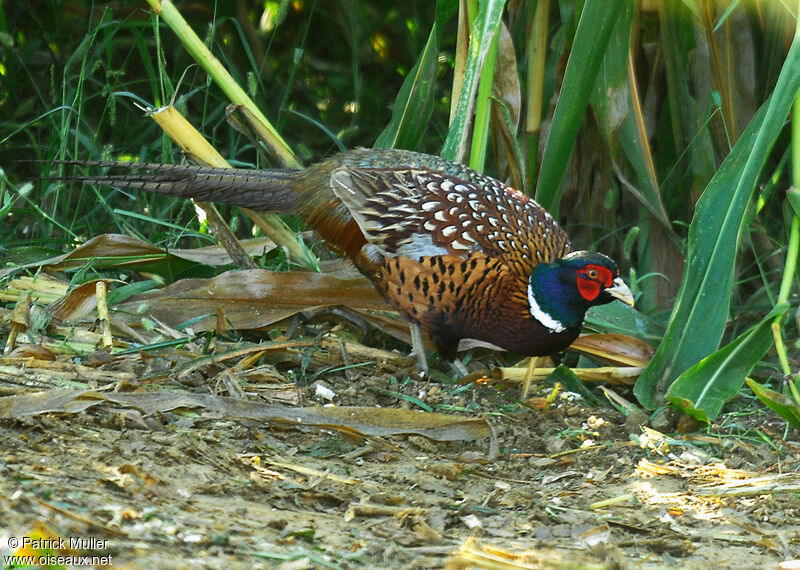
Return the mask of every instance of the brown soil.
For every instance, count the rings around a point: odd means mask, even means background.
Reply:
[[[561,393],[547,409],[535,410],[515,402],[517,390],[418,382],[362,371],[350,377],[324,377],[337,406],[411,407],[405,393],[443,412],[475,417],[485,413],[493,428],[495,438],[444,443],[409,435],[363,439],[334,428],[299,428],[220,418],[195,410],[146,415],[109,404],[76,413],[41,414],[0,422],[0,545],[8,555],[8,538],[42,532],[61,537],[99,537],[98,547],[72,552],[111,556],[114,566],[162,568],[412,568],[465,567],[482,555],[527,568],[768,568],[800,557],[800,446],[797,433],[784,434],[783,423],[767,412],[731,416],[701,433],[670,438],[641,428],[646,416],[624,416],[611,408],[591,409],[574,395]],[[304,406],[324,405],[313,383],[300,388]],[[663,414],[650,421],[664,432],[674,430],[673,419]],[[200,384],[179,390],[207,394],[216,388]],[[246,385],[245,398],[259,400]],[[541,397],[552,389],[541,386]]]

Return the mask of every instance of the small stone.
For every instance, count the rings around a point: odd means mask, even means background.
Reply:
[[[665,433],[673,432],[678,421],[677,413],[673,408],[665,407],[657,411],[653,416],[650,422],[650,427],[660,432]]]
[[[639,408],[634,408],[626,417],[623,428],[628,435],[637,435],[641,433],[641,427],[647,422],[648,414],[643,410]]]

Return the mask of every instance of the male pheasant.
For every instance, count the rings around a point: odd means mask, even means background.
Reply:
[[[442,357],[454,360],[458,351],[474,346],[486,346],[523,355],[550,355],[565,348],[578,337],[587,308],[617,299],[633,305],[633,297],[613,260],[597,252],[572,251],[567,235],[540,205],[512,188],[488,176],[436,156],[394,149],[359,149],[343,153],[302,170],[244,170],[181,165],[94,162],[81,164],[124,168],[125,172],[72,180],[238,205],[265,212],[297,213],[326,240],[330,247],[347,256],[404,318],[428,332]],[[419,367],[426,367],[421,346],[414,346]]]

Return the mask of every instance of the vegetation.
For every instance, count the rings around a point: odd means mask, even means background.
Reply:
[[[232,164],[262,167],[292,163],[292,152],[307,164],[339,149],[360,146],[395,146],[438,153],[513,182],[557,215],[577,244],[604,250],[623,262],[638,297],[636,314],[626,314],[624,331],[659,346],[634,393],[649,409],[668,401],[700,419],[711,421],[750,375],[755,393],[793,425],[800,426],[797,253],[800,240],[800,194],[791,188],[800,187],[800,126],[787,120],[800,85],[800,50],[796,34],[797,6],[787,2],[640,1],[614,0],[502,2],[498,1],[378,2],[265,1],[177,4],[180,13],[274,127],[259,143],[250,139],[240,117],[226,112],[229,91],[189,55],[187,34],[137,3],[16,3],[0,6],[0,75],[3,247],[7,266],[49,257],[101,233],[130,233],[169,247],[207,244],[213,240],[194,222],[191,204],[147,196],[130,197],[103,189],[67,187],[47,178],[60,170],[51,159],[133,158],[169,162],[181,161],[180,150],[140,111],[173,103]],[[257,231],[233,209],[226,212],[241,237]],[[102,269],[96,264],[73,274],[76,285]],[[609,314],[600,312],[590,322],[608,331]]]

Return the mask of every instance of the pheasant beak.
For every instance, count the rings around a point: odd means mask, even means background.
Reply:
[[[617,277],[613,282],[611,287],[606,288],[604,291],[617,299],[622,301],[630,306],[634,306],[634,298],[632,293],[628,286],[623,281],[621,277]]]

